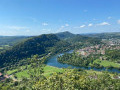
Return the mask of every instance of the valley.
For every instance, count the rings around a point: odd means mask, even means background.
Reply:
[[[60,90],[67,88],[82,89],[88,88],[87,89],[91,90],[95,89],[94,86],[98,88],[110,88],[114,89],[119,88],[120,76],[120,46],[119,39],[114,38],[110,39],[106,38],[102,39],[98,37],[97,38],[93,36],[79,35],[73,34],[69,32],[61,32],[63,33],[51,34],[45,34],[38,36],[30,37],[6,49],[6,47],[0,54],[0,62],[1,67],[0,72],[1,73],[0,80],[0,89],[2,90],[7,89],[11,90],[12,88],[13,90],[22,89],[29,90],[29,88],[36,89],[46,89],[50,88],[50,90],[60,87]],[[104,82],[104,85],[100,86],[99,82]],[[108,87],[110,85],[113,87]],[[65,81],[68,80],[68,82]],[[115,84],[110,84],[113,83]]]

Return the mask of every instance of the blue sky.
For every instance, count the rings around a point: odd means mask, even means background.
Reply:
[[[66,31],[69,31],[73,33],[79,33],[77,34],[86,33],[92,33],[111,32],[120,32],[120,0],[0,0],[0,35],[11,35],[9,36],[16,35],[39,35],[45,33],[54,33]]]

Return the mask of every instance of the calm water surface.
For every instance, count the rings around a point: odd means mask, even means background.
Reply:
[[[110,69],[102,68],[100,69],[88,67],[89,68],[83,67],[75,66],[67,64],[64,64],[57,61],[57,57],[61,55],[64,55],[64,53],[63,53],[53,56],[49,59],[48,60],[46,64],[50,66],[52,66],[60,68],[69,68],[67,67],[75,68],[80,69],[78,68],[89,70],[94,69],[92,70],[101,71],[106,71],[113,72],[120,73],[120,70],[116,69]],[[72,49],[71,51],[65,52],[68,53],[72,53],[73,51]]]

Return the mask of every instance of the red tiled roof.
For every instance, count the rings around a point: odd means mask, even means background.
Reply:
[[[3,73],[0,73],[0,77],[2,74]]]

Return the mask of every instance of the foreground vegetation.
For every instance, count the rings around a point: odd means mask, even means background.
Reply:
[[[25,69],[25,66],[22,66],[17,69],[9,70],[6,72],[8,75],[12,75],[18,79],[19,80],[24,77],[29,78],[30,78],[29,71],[31,69],[32,72],[33,71],[32,73],[34,73],[34,72],[33,68],[32,70],[29,65],[27,69]],[[49,66],[44,66],[43,69],[44,73],[42,74],[45,76],[50,76],[52,73],[57,72],[63,72],[64,71],[61,67],[61,69],[55,67]],[[36,69],[38,69],[37,67]]]
[[[36,72],[33,72],[29,73],[29,77],[21,77],[21,80],[15,81],[14,81],[11,79],[7,80],[4,82],[0,83],[0,89],[3,90],[67,90],[65,89],[72,90],[76,90],[74,89],[81,90],[79,89],[86,90],[119,90],[120,88],[120,79],[114,78],[115,77],[119,75],[117,74],[110,74],[106,72],[99,72],[91,71],[87,71],[80,69],[60,69],[53,67],[49,66],[45,66],[44,69],[40,69],[43,67],[39,67],[39,70],[35,70],[35,67],[34,70]],[[24,72],[23,75],[25,74]]]

